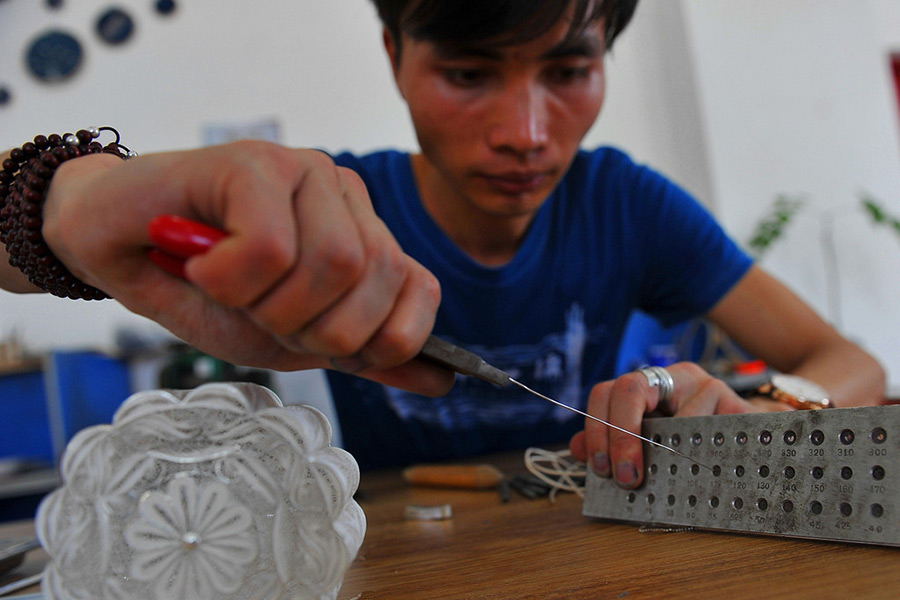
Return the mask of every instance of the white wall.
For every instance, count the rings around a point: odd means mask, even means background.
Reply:
[[[713,197],[703,134],[704,127],[699,109],[694,65],[689,58],[689,42],[686,38],[680,4],[676,1],[643,0],[639,5],[634,19],[622,36],[616,40],[611,56],[607,62],[607,96],[601,117],[585,139],[586,147],[609,143],[623,147],[638,161],[645,162],[676,180],[709,207],[715,207],[717,200]]]
[[[890,371],[890,386],[897,390],[900,383],[900,346],[896,342],[900,326],[900,237],[885,228],[875,228],[858,204],[861,191],[877,197],[893,215],[900,215],[900,126],[889,64],[890,51],[900,51],[900,10],[892,0],[791,0],[692,0],[682,2],[692,49],[718,216],[737,239],[746,240],[777,194],[786,193],[805,198],[806,205],[786,234],[763,260],[763,265],[780,277],[849,336],[878,356]]]
[[[631,28],[621,38],[608,65],[608,99],[603,115],[586,140],[587,145],[614,143],[670,175],[711,206],[740,241],[778,192],[805,191],[829,207],[850,201],[861,186],[880,197],[899,215],[897,125],[884,64],[885,49],[900,29],[894,0],[792,0],[789,4],[772,0],[643,0]],[[0,78],[15,94],[14,103],[0,110],[0,140],[16,145],[39,133],[97,124],[115,125],[133,148],[141,152],[201,146],[204,125],[277,118],[286,144],[361,151],[388,146],[414,149],[416,144],[403,106],[392,84],[373,8],[367,0],[272,0],[256,3],[232,0],[181,0],[178,13],[167,19],[154,15],[147,0],[121,0],[115,4],[130,9],[139,23],[136,38],[121,48],[104,47],[92,34],[92,22],[108,2],[80,0],[53,12],[34,0],[2,0],[0,4]],[[898,329],[896,279],[897,240],[870,229],[855,213],[842,221],[842,232],[856,236],[840,243],[843,281],[843,328],[892,366],[892,382],[900,384],[900,355],[889,339]],[[156,333],[158,328],[109,302],[93,304],[0,293],[0,337],[16,329],[33,348],[110,345],[115,328],[125,326]],[[53,25],[75,32],[87,47],[84,69],[69,83],[47,86],[28,79],[20,55],[28,38]],[[765,264],[792,282],[804,296],[824,311],[815,249],[789,257],[799,265],[791,268],[773,252]]]

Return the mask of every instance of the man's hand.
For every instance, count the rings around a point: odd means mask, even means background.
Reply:
[[[295,150],[261,142],[241,142],[202,150],[143,156],[125,162],[110,156],[89,156],[65,162],[56,173],[45,206],[43,234],[53,252],[78,278],[107,292],[130,310],[157,321],[185,341],[210,354],[238,364],[284,370],[335,366],[389,384],[432,395],[445,393],[452,384],[453,374],[423,361],[412,361],[431,331],[440,298],[439,284],[431,273],[404,253],[373,210],[363,183],[353,171],[338,167],[323,152]],[[185,265],[187,281],[172,276],[147,259],[148,223],[160,214],[172,214],[205,222],[228,232],[229,236],[205,254],[191,259]]]
[[[757,408],[742,399],[722,381],[711,376],[695,363],[681,362],[666,368],[674,380],[673,392],[664,403],[659,402],[659,387],[650,387],[647,377],[638,371],[625,374],[616,379],[595,385],[589,397],[588,413],[637,434],[641,433],[641,423],[645,415],[655,411],[674,416],[692,416],[754,412]],[[613,476],[620,487],[631,488],[640,485],[644,471],[641,440],[592,420],[586,420],[585,430],[575,435],[570,442],[570,450],[576,459],[586,462],[595,473],[604,477]]]

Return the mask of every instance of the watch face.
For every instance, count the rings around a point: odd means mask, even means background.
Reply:
[[[804,378],[796,376],[784,374],[774,374],[771,379],[773,385],[777,388],[791,395],[803,400],[810,400],[819,401],[828,399],[828,394],[826,390],[814,382]]]

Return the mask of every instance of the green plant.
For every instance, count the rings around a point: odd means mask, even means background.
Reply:
[[[749,251],[759,259],[771,246],[774,242],[780,238],[793,218],[804,206],[806,202],[801,198],[781,194],[775,200],[769,213],[759,221],[747,244]],[[860,204],[863,210],[868,214],[875,225],[889,227],[900,237],[900,218],[889,213],[885,210],[880,202],[867,192],[861,192],[860,197]]]
[[[802,198],[780,194],[776,199],[770,212],[759,221],[747,244],[749,251],[758,259],[782,236],[794,217],[806,204]],[[821,254],[823,258],[825,274],[826,297],[829,317],[836,326],[841,327],[842,310],[840,304],[840,279],[837,264],[837,252],[834,240],[834,225],[836,208],[819,213]],[[888,227],[900,235],[900,218],[889,214],[871,194],[862,191],[859,196],[861,208],[868,214],[875,225]]]
[[[806,204],[803,199],[782,194],[777,197],[769,214],[762,218],[751,236],[748,245],[749,251],[758,258],[762,256],[776,240],[781,237],[786,227],[794,216]]]
[[[900,218],[888,214],[878,202],[870,195],[864,192],[861,196],[861,203],[864,209],[869,215],[876,225],[882,225],[891,228],[900,236]]]
[[[701,356],[697,362],[714,374],[727,373],[737,363],[750,358],[722,331],[705,319],[697,319],[686,331],[679,342],[680,356],[689,357],[690,353],[684,348],[691,348],[698,338],[706,340]],[[776,198],[767,214],[760,219],[746,244],[749,253],[759,260],[784,234],[796,215],[806,206],[806,199],[781,193]],[[829,316],[836,326],[841,327],[840,284],[835,246],[833,235],[834,210],[818,213],[821,231],[820,241],[824,263],[826,293]],[[888,227],[900,236],[900,217],[889,214],[871,194],[863,192],[859,195],[861,208],[868,214],[875,225]]]

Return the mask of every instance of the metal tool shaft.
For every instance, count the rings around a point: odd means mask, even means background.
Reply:
[[[507,387],[511,382],[511,378],[503,371],[489,364],[476,354],[439,338],[431,334],[420,352],[420,355],[438,364],[461,374],[476,377],[494,384],[500,387]]]
[[[601,423],[611,428],[664,449],[709,470],[712,468],[670,447],[627,430],[611,423],[553,399],[538,392],[511,377],[503,371],[489,364],[476,354],[431,335],[419,355],[462,374],[476,377],[502,387],[514,384],[534,395],[572,412]]]

